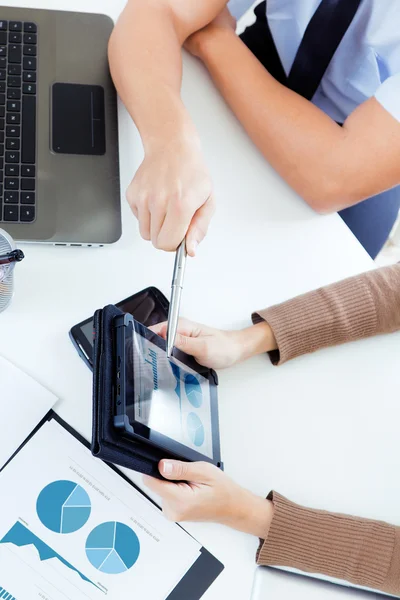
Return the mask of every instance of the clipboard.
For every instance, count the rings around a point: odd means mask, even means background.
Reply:
[[[224,565],[205,548],[201,546],[199,556],[175,587],[164,600],[199,600],[224,569]],[[47,422],[54,421],[86,448],[90,450],[90,445],[85,438],[84,438],[62,419],[51,409],[44,418],[39,423],[11,457],[0,469],[0,473],[4,470],[21,451],[34,437]],[[160,510],[157,504],[150,498],[136,485],[118,469],[113,465],[106,463],[108,467],[144,497],[147,501]],[[179,527],[188,535],[193,538],[178,524]]]

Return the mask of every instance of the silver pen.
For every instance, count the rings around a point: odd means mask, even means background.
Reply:
[[[186,248],[186,240],[184,240],[177,249],[176,253],[171,290],[171,300],[168,317],[167,336],[166,335],[167,349],[167,356],[169,359],[172,355],[174,345],[179,321],[179,313],[182,290],[183,290],[183,284],[186,262],[187,253]]]

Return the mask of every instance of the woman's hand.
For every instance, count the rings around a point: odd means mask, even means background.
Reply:
[[[226,331],[204,326],[181,318],[179,324],[175,342],[175,346],[179,349],[195,358],[200,365],[215,369],[221,369],[229,367],[254,355],[276,349],[276,342],[272,331],[268,324],[264,322],[242,330]],[[156,333],[165,339],[167,330],[167,323],[162,323],[150,328]]]
[[[145,476],[144,481],[149,488],[163,498],[163,512],[168,519],[175,521],[204,521],[217,522],[262,538],[266,537],[272,520],[273,512],[273,506],[271,502],[255,495],[237,484],[215,466],[205,462],[190,463],[171,460],[162,460],[159,464],[160,473],[169,481],[163,481]]]
[[[191,35],[186,41],[184,45],[185,49],[189,51],[193,55],[201,58],[201,47],[203,40],[217,31],[221,30],[225,30],[232,33],[235,33],[237,24],[235,19],[226,6],[215,19],[205,27]]]

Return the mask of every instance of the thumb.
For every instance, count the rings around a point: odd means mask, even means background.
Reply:
[[[198,337],[193,337],[187,336],[177,333],[174,345],[178,349],[195,358],[201,358],[201,354],[203,349],[204,343],[202,339]]]
[[[204,238],[206,234],[212,217],[215,211],[215,201],[213,195],[210,195],[207,201],[198,209],[193,217],[186,236],[186,246],[189,256],[194,257],[196,253],[197,246]]]
[[[211,480],[215,478],[215,473],[216,467],[206,462],[186,462],[175,460],[168,460],[162,459],[159,464],[159,471],[164,478],[174,481],[186,481],[198,483],[210,483]]]

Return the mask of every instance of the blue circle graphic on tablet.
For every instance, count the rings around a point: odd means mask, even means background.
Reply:
[[[91,511],[91,504],[90,499],[86,491],[79,485],[71,481],[65,480],[60,480],[51,483],[44,488],[40,493],[37,502],[36,508],[38,516],[43,525],[53,532],[64,534],[72,533],[83,527],[89,518]]]
[[[136,534],[131,528],[124,524],[119,522],[106,522],[96,527],[89,535],[86,542],[86,554],[88,559],[94,568],[105,574],[115,575],[128,571],[136,562],[140,554],[140,543]]]
[[[194,375],[190,374],[186,374],[184,380],[186,396],[193,407],[198,408],[202,405],[202,391],[200,383],[198,379]]]
[[[194,445],[200,447],[204,442],[205,436],[203,424],[197,414],[193,412],[188,414],[187,421],[187,427],[189,436]]]

